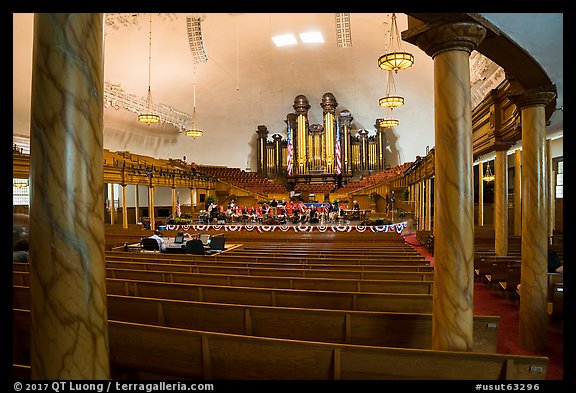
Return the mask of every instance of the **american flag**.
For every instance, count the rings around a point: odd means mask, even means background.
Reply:
[[[292,175],[293,169],[293,148],[291,130],[290,126],[290,122],[288,122],[287,133],[287,169],[288,175]]]
[[[180,205],[179,194],[177,195],[176,204],[176,214],[179,218],[181,215],[181,209]]]
[[[341,160],[341,156],[340,135],[340,130],[339,121],[337,117],[336,122],[336,142],[335,146],[336,166],[336,174],[339,175],[342,173]]]

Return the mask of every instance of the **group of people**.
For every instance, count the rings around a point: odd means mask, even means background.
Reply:
[[[253,207],[241,206],[236,205],[235,200],[230,201],[226,206],[212,203],[206,205],[206,209],[200,214],[200,221],[209,224],[215,223],[219,225],[230,223],[264,223],[268,221],[276,221],[281,224],[290,223],[298,224],[311,223],[337,223],[339,219],[344,219],[347,205],[338,203],[338,202],[308,205],[301,201],[287,201],[284,198],[280,201],[273,199],[267,203]],[[353,209],[360,210],[357,201],[354,201]]]

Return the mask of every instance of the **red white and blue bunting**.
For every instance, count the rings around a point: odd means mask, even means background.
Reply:
[[[260,233],[277,231],[286,232],[290,231],[301,232],[325,232],[329,231],[336,232],[357,232],[362,233],[367,231],[372,232],[396,232],[400,234],[407,225],[407,221],[393,224],[370,226],[344,225],[325,226],[321,225],[252,225],[248,224],[244,225],[234,225],[230,224],[224,225],[213,225],[209,224],[191,225],[166,225],[166,230],[178,230],[189,231],[189,230],[201,232],[210,230],[213,231],[228,231],[232,232],[239,231],[252,231],[256,229]]]

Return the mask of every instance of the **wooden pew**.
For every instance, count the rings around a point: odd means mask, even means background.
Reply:
[[[282,271],[278,271],[275,276],[259,276],[257,271],[252,275],[242,275],[238,272],[223,274],[168,272],[144,270],[122,269],[106,268],[107,277],[128,280],[147,281],[227,286],[284,289],[359,292],[386,293],[407,293],[432,294],[433,281],[391,280],[382,280],[319,278],[306,278],[290,276],[284,272],[286,276],[282,277]]]
[[[121,321],[196,330],[277,338],[362,345],[431,349],[432,329],[432,314],[303,309],[210,303],[162,299],[155,299],[114,295],[107,295],[107,310],[109,319]],[[473,351],[495,353],[497,349],[498,331],[500,316],[474,316]],[[13,308],[30,309],[29,287],[13,286]]]
[[[170,283],[106,278],[107,294],[181,300],[187,300],[203,302],[303,308],[336,309],[345,310],[432,313],[432,294],[382,293],[281,289],[190,284]],[[13,285],[26,286],[30,285],[28,273],[22,272],[13,272]]]
[[[180,378],[198,380],[363,380],[369,379],[446,380],[545,380],[549,358],[536,356],[396,348],[316,342],[258,337],[172,328],[116,321],[109,321],[110,362],[114,370],[141,374],[145,378],[146,374],[164,375],[168,378]],[[29,365],[30,343],[30,316],[28,311],[13,309],[13,334],[14,340],[13,363]]]
[[[405,257],[401,256],[397,256],[389,258],[340,258],[336,257],[332,258],[308,257],[277,257],[238,255],[225,252],[208,256],[187,254],[149,253],[121,253],[125,255],[129,254],[154,259],[168,259],[170,258],[184,261],[187,260],[204,260],[228,262],[232,261],[239,262],[251,262],[276,263],[280,260],[287,263],[308,264],[337,264],[348,265],[371,266],[402,265],[425,266],[429,266],[430,262],[423,256],[411,256]],[[105,254],[115,256],[119,253],[115,251],[111,251]]]
[[[176,259],[157,259],[153,260],[136,257],[113,257],[107,258],[107,266],[118,268],[128,268],[144,270],[154,270],[188,272],[207,272],[202,268],[235,267],[291,270],[295,276],[304,277],[329,278],[380,279],[387,280],[391,279],[420,280],[424,281],[433,279],[433,266],[413,266],[395,265],[379,267],[373,266],[325,265],[309,265],[274,263],[217,262],[196,260],[188,261],[180,261]],[[13,262],[13,271],[29,271],[29,263]]]
[[[433,281],[433,271],[424,272],[412,271],[396,271],[392,269],[389,271],[368,271],[319,269],[293,268],[284,268],[280,267],[272,268],[260,268],[256,266],[243,267],[214,265],[205,266],[199,265],[168,263],[156,263],[148,261],[119,262],[111,261],[107,261],[106,265],[108,269],[123,269],[152,271],[211,274],[241,275],[271,277],[329,278],[335,279],[376,280]],[[17,266],[14,270],[26,271],[27,266]]]

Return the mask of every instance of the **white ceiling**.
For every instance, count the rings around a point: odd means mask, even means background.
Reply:
[[[310,102],[309,123],[322,123],[321,97],[331,91],[338,101],[337,113],[344,108],[350,110],[354,119],[352,128],[374,130],[375,119],[384,117],[385,112],[378,104],[378,99],[386,94],[386,73],[377,67],[377,58],[384,53],[389,29],[390,13],[350,13],[352,48],[337,48],[335,13],[238,13],[208,13],[204,14],[152,14],[151,90],[154,104],[163,104],[192,115],[194,104],[194,80],[196,80],[196,125],[204,130],[204,137],[191,140],[170,124],[145,126],[137,122],[137,114],[124,109],[104,108],[104,148],[114,151],[126,150],[159,158],[186,158],[187,162],[254,169],[257,125],[266,125],[271,133],[285,134],[285,120],[297,95],[304,94]],[[416,155],[424,155],[427,147],[434,148],[433,109],[433,61],[416,46],[403,42],[403,49],[415,55],[415,65],[394,75],[397,93],[405,97],[405,105],[394,110],[399,126],[387,132],[390,147],[385,160],[392,165],[413,161]],[[145,98],[148,87],[149,14],[126,15],[128,22],[122,25],[117,18],[110,18],[105,30],[105,81],[119,86],[127,93]],[[563,107],[563,14],[482,14],[539,61],[558,90],[557,107]],[[29,135],[33,23],[33,14],[14,14],[13,79],[13,135]],[[189,44],[186,16],[202,16],[202,37],[209,62],[195,65]],[[275,34],[296,33],[311,30],[320,30],[326,39],[324,44],[305,44],[276,48],[270,38]],[[562,111],[556,111],[547,133],[563,133]],[[397,14],[399,32],[407,29],[406,14]]]

